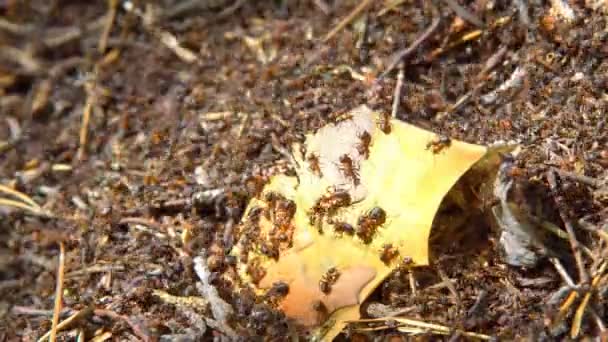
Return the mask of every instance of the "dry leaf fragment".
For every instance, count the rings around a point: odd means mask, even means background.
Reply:
[[[232,253],[240,258],[237,266],[241,279],[254,285],[260,295],[279,281],[289,284],[289,292],[278,305],[302,329],[315,331],[318,337],[329,340],[340,332],[348,320],[359,318],[359,306],[395,267],[405,260],[416,265],[428,265],[428,239],[435,214],[443,198],[461,176],[486,154],[488,148],[444,138],[414,126],[375,113],[365,106],[359,106],[346,115],[338,122],[326,126],[307,136],[305,146],[294,149],[297,177],[275,176],[265,188],[261,196],[250,203],[241,225],[239,241]],[[294,203],[295,211],[286,216],[281,212],[286,203]],[[334,272],[329,282],[327,272]]]

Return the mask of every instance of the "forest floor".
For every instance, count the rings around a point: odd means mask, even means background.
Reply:
[[[565,251],[558,256],[563,269],[545,259],[532,269],[509,266],[503,262],[496,232],[484,225],[482,246],[466,253],[447,248],[436,253],[432,265],[416,271],[417,291],[413,294],[408,275],[396,272],[382,284],[367,305],[411,318],[507,339],[522,337],[553,338],[605,335],[608,278],[605,274],[608,230],[608,5],[601,0],[561,1],[437,1],[362,1],[369,6],[328,39],[322,39],[356,8],[360,2],[311,0],[289,1],[0,1],[0,183],[29,196],[15,209],[15,195],[3,190],[0,209],[0,341],[29,341],[50,331],[58,272],[62,272],[62,321],[76,312],[85,312],[59,334],[65,341],[80,334],[116,340],[203,339],[222,336],[219,329],[203,328],[202,313],[165,302],[153,293],[158,289],[176,296],[198,296],[192,258],[210,249],[225,246],[228,227],[239,221],[247,202],[256,194],[251,181],[264,180],[287,165],[284,151],[311,132],[363,103],[380,112],[392,113],[397,79],[403,77],[395,114],[396,118],[451,138],[484,145],[506,140],[520,144],[514,175],[518,185],[513,201],[525,205],[564,232]],[[284,321],[275,314],[252,314],[252,306],[241,308],[233,328],[244,337],[278,334],[271,327]],[[363,340],[384,336],[401,341],[408,335],[389,325],[372,332],[346,331],[342,335]],[[237,306],[240,295],[219,289],[226,301]],[[362,316],[379,317],[378,312],[364,307]],[[401,50],[408,53],[392,68],[391,63]],[[454,286],[433,286],[447,277]],[[419,47],[405,49],[422,36]],[[60,253],[65,265],[58,271]],[[458,340],[458,332],[444,338]]]

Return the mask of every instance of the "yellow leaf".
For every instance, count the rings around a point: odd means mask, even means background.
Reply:
[[[305,148],[293,147],[297,178],[278,174],[268,183],[259,199],[252,200],[241,224],[240,239],[232,254],[240,257],[237,267],[241,279],[254,284],[259,294],[263,293],[280,281],[289,284],[289,292],[278,304],[285,314],[303,328],[316,331],[321,338],[330,340],[342,330],[345,321],[359,318],[359,306],[396,266],[406,259],[417,265],[428,265],[428,239],[435,214],[445,195],[465,172],[486,154],[488,148],[442,138],[432,133],[402,122],[390,120],[390,129],[383,124],[389,119],[362,106],[353,110],[340,122],[326,126],[307,136]],[[349,203],[327,204],[345,193]],[[356,231],[351,234],[339,229],[345,222]],[[365,147],[366,132],[371,139],[368,152]]]

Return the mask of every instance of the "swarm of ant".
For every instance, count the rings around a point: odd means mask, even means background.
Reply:
[[[444,195],[463,172],[487,152],[485,148],[454,141],[393,120],[387,114],[375,113],[364,105],[308,136],[305,143],[293,148],[293,168],[297,177],[277,174],[250,204],[238,229],[237,244],[231,253],[238,258],[237,268],[242,284],[249,284],[267,303],[283,311],[301,330],[308,331],[318,329],[336,310],[347,307],[356,308],[392,270],[406,261],[423,265],[428,262],[428,234],[436,209]],[[422,200],[432,204],[420,211],[404,195],[418,185],[416,179],[403,176],[415,171],[433,180],[436,194],[419,193]],[[400,164],[404,159],[426,160],[410,170],[408,164]],[[334,335],[341,330],[339,324],[324,332],[325,337]],[[433,174],[438,172],[448,174],[437,181]],[[350,318],[358,318],[358,310],[351,310],[354,315]],[[451,163],[449,167],[441,167],[441,163]],[[411,217],[417,217],[417,221],[411,222]],[[470,159],[461,159],[461,154]]]

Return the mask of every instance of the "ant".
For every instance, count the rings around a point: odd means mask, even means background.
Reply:
[[[377,228],[386,222],[386,212],[382,208],[378,207],[374,207],[368,212],[359,218],[357,224],[357,236],[362,239],[364,243],[369,244],[375,234]]]
[[[246,271],[249,275],[253,284],[258,285],[261,280],[263,279],[266,274],[266,270],[260,265],[260,260],[256,258],[252,260],[248,263]]]
[[[383,247],[380,258],[382,262],[386,265],[388,265],[399,253],[397,249],[391,244],[384,244]]]
[[[448,136],[441,135],[437,139],[430,142],[426,144],[426,150],[431,150],[433,154],[437,154],[441,152],[443,150],[451,146],[451,140]]]
[[[318,177],[322,177],[323,175],[321,170],[320,165],[319,157],[313,153],[311,153],[307,159],[309,164],[309,167],[310,171]]]
[[[320,300],[315,300],[311,305],[313,310],[318,313],[318,321],[321,322],[325,321],[329,314],[327,306]]]
[[[282,229],[289,225],[295,214],[296,210],[296,205],[294,201],[286,199],[276,202],[275,215],[275,223],[278,227]]]
[[[380,116],[379,121],[378,119],[377,124],[382,131],[386,134],[390,134],[392,130],[390,119],[391,119],[390,114],[386,113],[382,113]]]
[[[279,257],[279,250],[278,241],[272,241],[268,243],[262,243],[260,247],[260,249],[261,253],[275,260],[276,261],[278,261]]]
[[[257,206],[255,206],[251,208],[248,213],[248,219],[252,222],[257,224],[259,221],[260,217],[265,211],[265,209],[261,207]]]
[[[359,154],[360,155],[367,159],[369,158],[369,149],[371,142],[371,136],[369,132],[365,131],[362,131],[364,132],[359,135],[358,135],[360,142],[356,147]]]
[[[266,294],[267,297],[282,297],[286,296],[289,292],[289,285],[283,281],[279,281],[274,283],[273,284],[273,285],[268,291]]]
[[[348,114],[342,114],[337,116],[334,120],[334,124],[335,124],[348,120],[350,120],[354,117],[352,116],[354,115],[346,113]]]
[[[345,191],[341,190],[338,191],[334,190],[325,194],[319,198],[309,213],[309,219],[311,225],[318,226],[319,231],[321,234],[321,219],[326,215],[331,216],[335,213],[338,208],[350,205],[351,203],[351,198],[349,193]]]
[[[353,236],[355,232],[353,226],[348,223],[344,222],[336,222],[334,225],[334,230],[336,233],[345,234],[351,236]]]
[[[355,186],[359,185],[360,183],[358,172],[355,168],[355,166],[353,160],[346,154],[345,154],[340,157],[339,162],[340,160],[340,169],[344,174],[347,177],[352,179]]]
[[[331,288],[336,282],[340,276],[340,272],[334,267],[329,268],[326,272],[321,278],[319,282],[319,287],[322,293],[328,294],[331,292]]]

